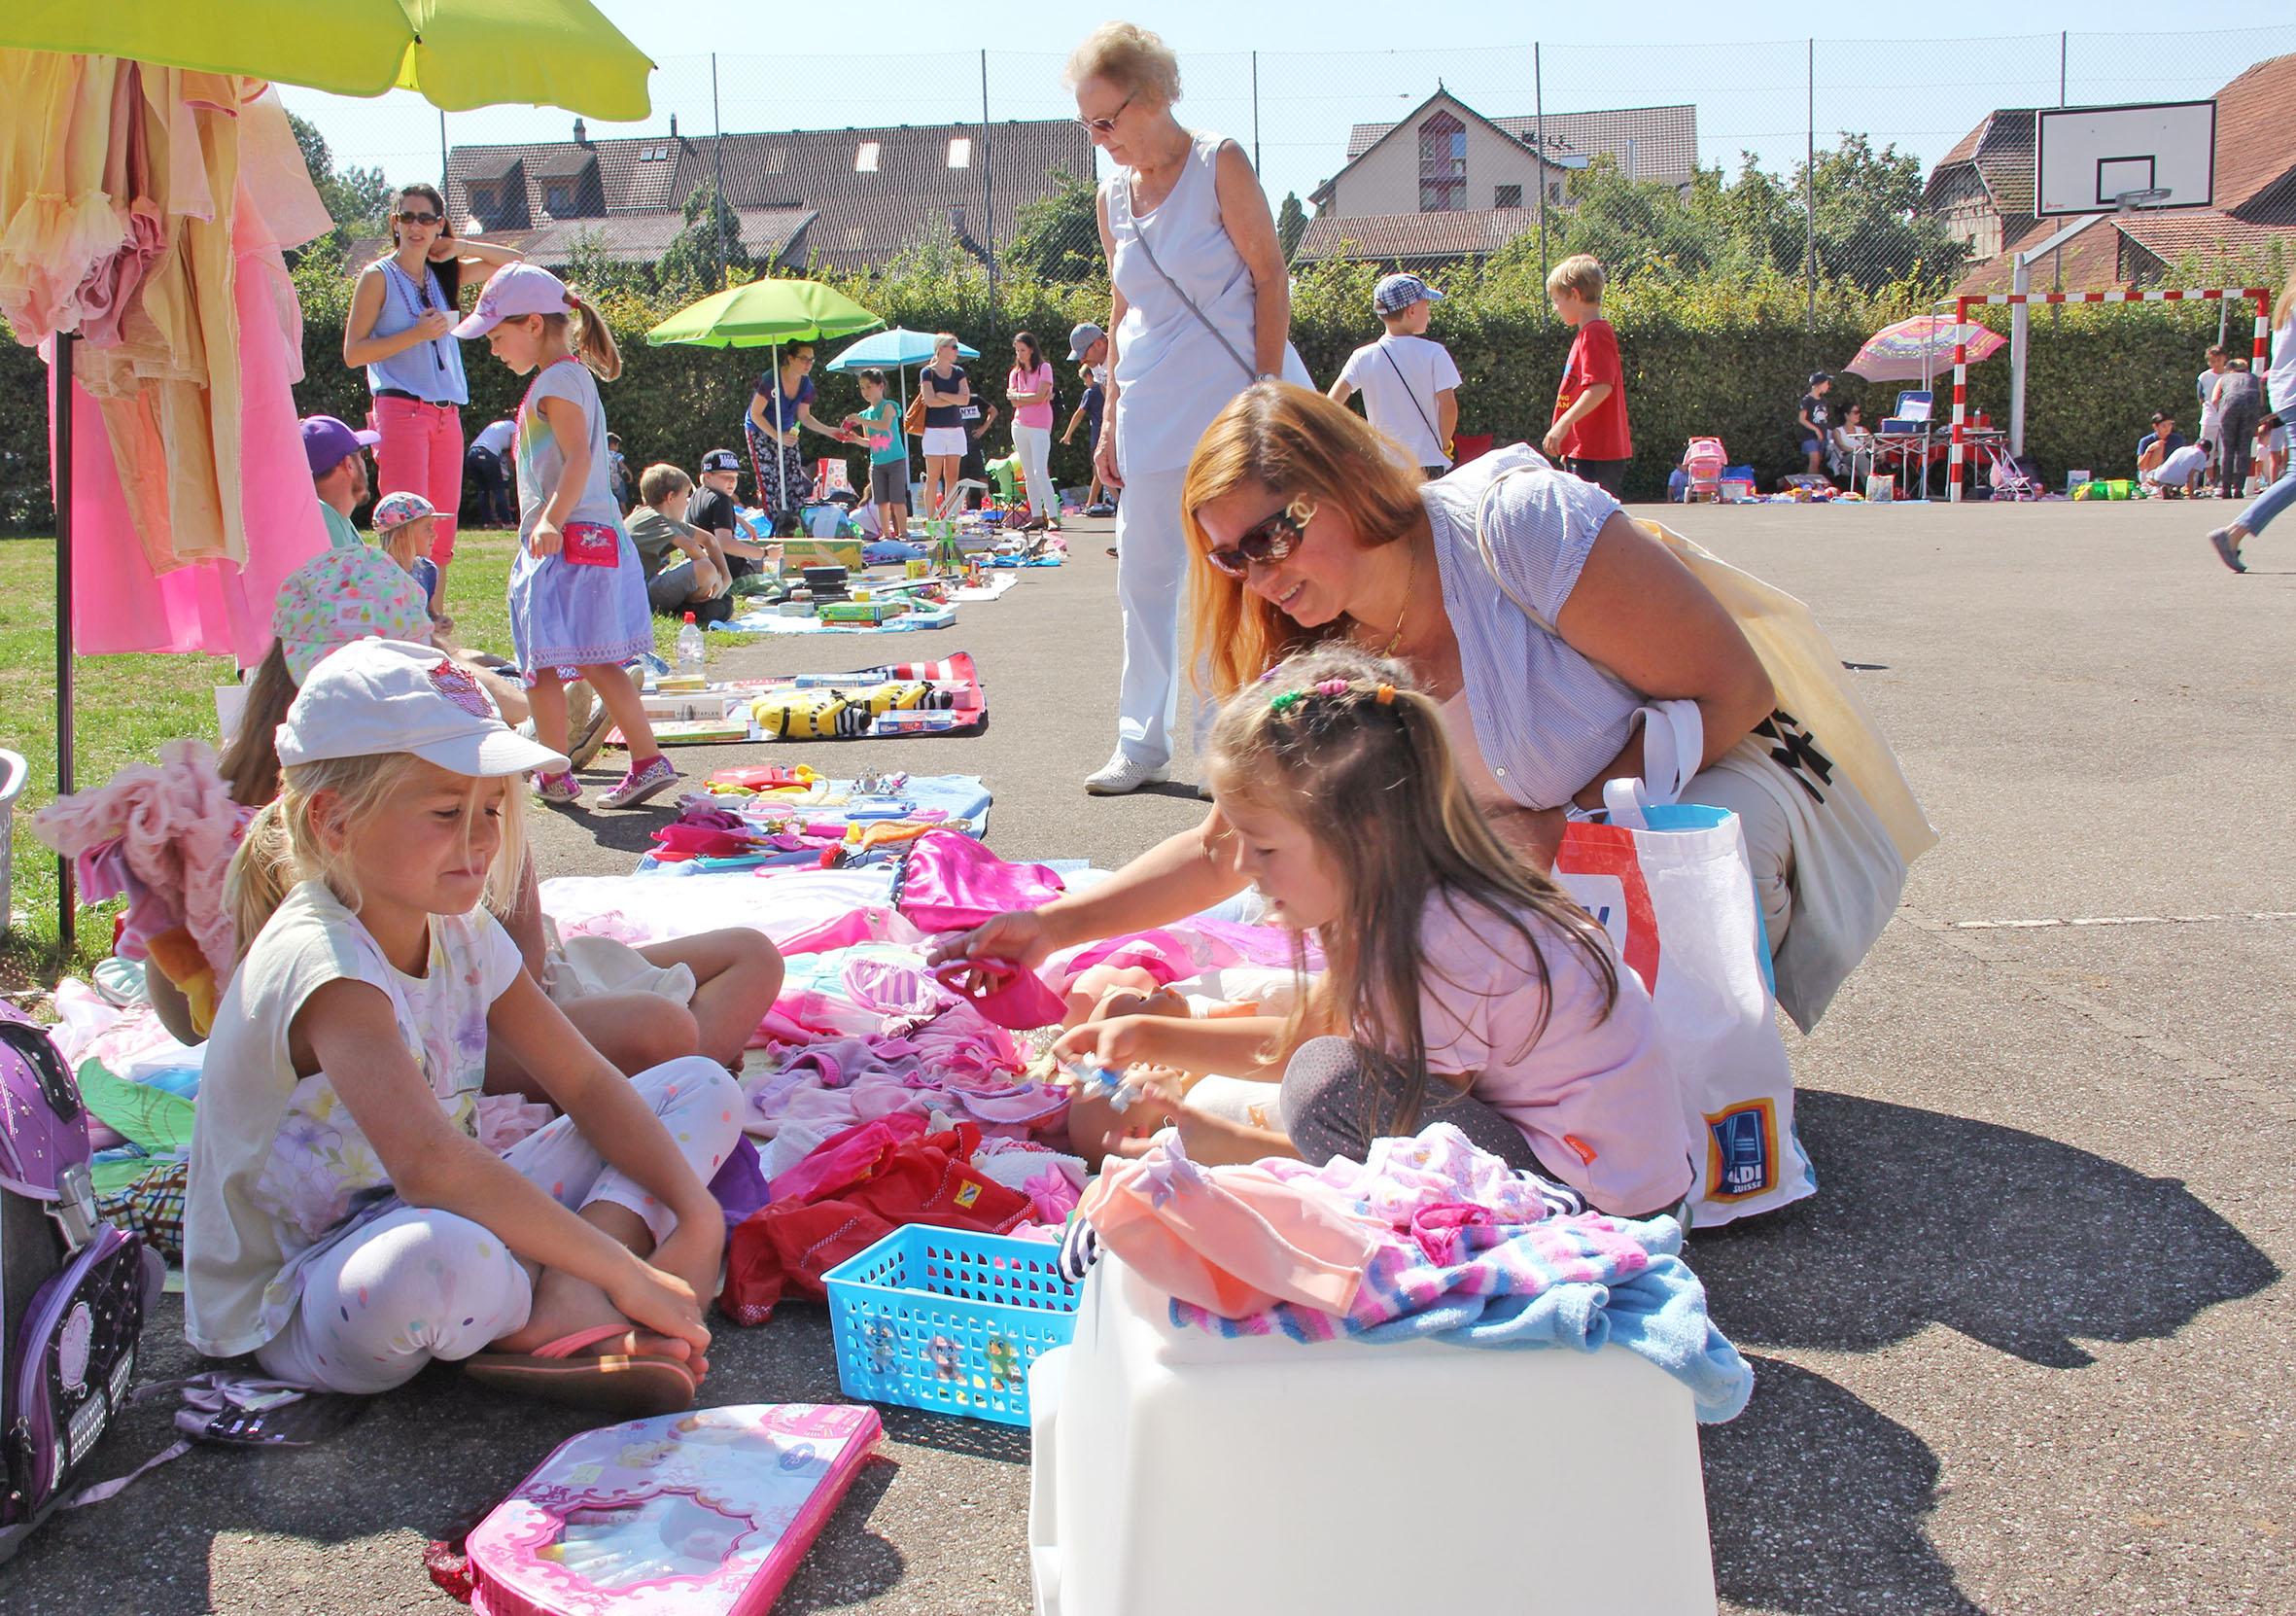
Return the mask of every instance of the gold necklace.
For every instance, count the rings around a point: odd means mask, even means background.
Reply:
[[[1418,553],[1414,545],[1402,606],[1399,612],[1394,630],[1380,653],[1384,657],[1393,657],[1401,641],[1415,580]]]

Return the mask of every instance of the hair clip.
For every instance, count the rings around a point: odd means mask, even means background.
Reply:
[[[1315,693],[1327,696],[1337,696],[1346,693],[1349,688],[1348,682],[1342,679],[1330,679],[1319,683],[1313,686]]]
[[[1271,699],[1269,705],[1270,713],[1284,714],[1300,704],[1305,698],[1306,692],[1296,689],[1282,692]]]
[[[1389,706],[1393,704],[1397,690],[1392,684],[1383,682],[1376,685],[1374,692],[1375,701],[1378,705]]]

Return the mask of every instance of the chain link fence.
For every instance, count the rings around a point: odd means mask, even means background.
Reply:
[[[2030,224],[2030,120],[1987,129],[1996,110],[2212,96],[2253,63],[2296,50],[2294,27],[2148,35],[2041,34],[1986,39],[1500,46],[1415,51],[1191,53],[1183,57],[1184,122],[1235,137],[1254,158],[1295,269],[1326,264],[1431,268],[1509,254],[1542,267],[1574,251],[1595,251],[1619,274],[1792,283],[1814,331],[1822,301],[1843,288],[1914,305],[1946,290]],[[656,117],[643,126],[587,127],[544,109],[496,109],[440,119],[437,154],[335,139],[337,156],[405,181],[447,172],[458,222],[523,239],[543,256],[714,284],[754,272],[926,273],[964,287],[992,312],[1015,277],[1073,283],[1106,279],[1089,192],[1108,167],[1076,124],[1056,53],[989,52],[855,57],[739,53],[666,58],[653,84]],[[1974,156],[1977,196],[1939,161]],[[2159,273],[2163,263],[2124,250],[2124,277]]]

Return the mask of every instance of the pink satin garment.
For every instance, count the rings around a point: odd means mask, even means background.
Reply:
[[[1032,1029],[1061,1022],[1066,1014],[1066,1002],[1033,972],[1012,961],[991,958],[951,960],[934,968],[933,980],[960,995],[983,1015],[1002,1027],[1015,1030]]]
[[[1046,865],[1007,863],[970,837],[955,830],[935,830],[918,839],[907,858],[899,888],[898,907],[915,925],[928,932],[967,930],[1002,912],[1037,908],[1064,892],[1063,880]]]

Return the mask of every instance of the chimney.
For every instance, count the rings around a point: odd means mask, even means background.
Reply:
[[[574,140],[578,145],[587,145],[586,125],[584,120],[578,116],[574,119]]]
[[[678,138],[678,121],[677,116],[674,111],[669,117],[669,133],[672,139]]]

